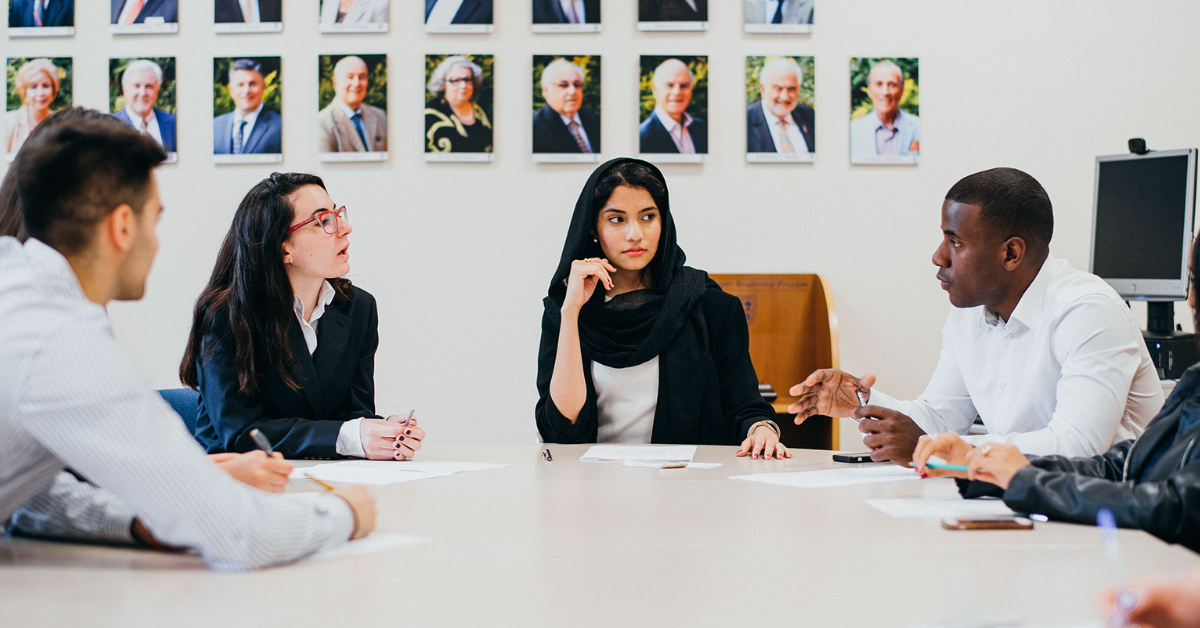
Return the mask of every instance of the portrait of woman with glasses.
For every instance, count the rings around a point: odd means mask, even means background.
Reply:
[[[254,186],[241,201],[218,255],[210,280],[196,301],[190,335],[180,369],[181,381],[201,393],[195,438],[210,452],[245,452],[257,447],[249,432],[257,428],[287,458],[361,457],[376,460],[413,458],[425,435],[408,413],[384,417],[376,412],[374,398],[374,359],[378,344],[378,317],[375,298],[343,277],[350,271],[350,224],[345,206],[335,205],[320,178],[312,174],[275,173]]]
[[[449,56],[439,62],[429,75],[426,88],[432,99],[427,102],[425,110],[425,153],[489,153],[493,151],[493,134],[492,123],[485,109],[491,109],[490,89],[486,95],[482,66],[466,56]],[[490,55],[475,55],[485,64],[490,63]],[[431,65],[436,56],[430,56],[427,65]]]

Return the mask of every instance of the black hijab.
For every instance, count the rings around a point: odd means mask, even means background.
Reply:
[[[550,318],[556,325],[561,323],[560,312],[565,297],[567,280],[572,262],[579,259],[605,257],[599,244],[595,239],[598,212],[609,198],[596,198],[597,188],[604,177],[618,166],[632,163],[645,167],[662,185],[661,198],[657,198],[661,227],[657,251],[648,268],[652,285],[648,288],[619,295],[605,303],[603,288],[599,286],[580,312],[579,331],[583,358],[614,368],[624,368],[641,364],[657,356],[672,342],[688,320],[708,286],[707,273],[684,266],[686,256],[678,244],[664,177],[654,165],[644,161],[627,158],[618,158],[606,162],[594,171],[580,193],[571,221],[558,266],[551,281],[544,306]]]

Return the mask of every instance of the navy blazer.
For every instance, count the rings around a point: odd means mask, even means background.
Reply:
[[[176,120],[175,116],[159,109],[155,108],[154,113],[159,127],[163,149],[168,152],[176,152]],[[130,126],[134,126],[125,109],[120,110],[112,115]]]
[[[238,0],[215,0],[214,13],[214,20],[218,23],[224,23],[243,22],[244,20]],[[260,22],[281,22],[281,0],[258,0]]]
[[[318,347],[310,356],[298,321],[293,318],[288,337],[289,346],[296,360],[290,372],[302,389],[291,390],[271,368],[259,378],[258,395],[245,395],[239,392],[235,356],[238,349],[226,322],[204,336],[202,356],[212,352],[206,363],[203,357],[197,363],[200,400],[195,437],[211,453],[230,451],[245,452],[257,448],[248,432],[257,427],[286,458],[335,458],[338,433],[345,421],[362,417],[377,418],[374,403],[374,357],[378,346],[377,309],[375,299],[364,290],[354,287],[349,301],[337,298],[327,306],[317,326]]]
[[[696,11],[684,0],[639,0],[639,21],[708,21],[707,6],[707,0],[695,0]]]
[[[669,133],[658,118],[657,114],[652,112],[647,120],[643,121],[639,128],[639,153],[680,153]],[[693,117],[692,122],[687,128],[688,132],[691,137],[697,154],[707,154],[707,130],[704,120]]]
[[[464,0],[451,20],[451,24],[493,24],[493,0]],[[427,21],[438,0],[425,0],[425,20]]]
[[[747,152],[777,152],[765,115],[762,109],[761,101],[756,101],[747,108]],[[794,123],[799,127],[801,134],[808,146],[809,152],[815,152],[815,113],[812,108],[798,103],[791,113]]]
[[[580,149],[569,129],[562,121],[561,116],[546,104],[533,115],[533,153],[581,153]],[[600,153],[600,118],[587,110],[579,109],[578,114],[593,153]]]
[[[263,108],[254,124],[249,137],[244,139],[242,153],[281,153],[281,116],[276,112]],[[213,121],[213,154],[232,154],[232,131],[235,118],[235,112],[231,112],[218,116]]]
[[[74,26],[74,0],[57,0],[48,7],[42,17],[42,27],[55,27]],[[34,14],[34,0],[11,0],[9,11],[9,28],[26,27],[35,27]]]
[[[165,23],[178,23],[178,0],[146,0],[133,22],[139,24],[145,23],[146,17],[161,17]],[[125,5],[129,0],[112,0],[111,7],[111,23],[116,24]]]
[[[566,24],[570,23],[559,0],[533,0],[533,24]],[[586,24],[595,24],[600,23],[600,0],[584,0],[583,4]]]

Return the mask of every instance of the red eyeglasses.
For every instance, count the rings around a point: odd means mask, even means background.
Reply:
[[[307,219],[289,228],[286,234],[290,234],[312,222],[317,221],[326,233],[332,235],[338,232],[339,218],[342,222],[347,220],[347,210],[345,206],[341,206],[336,210],[328,210],[320,211]]]

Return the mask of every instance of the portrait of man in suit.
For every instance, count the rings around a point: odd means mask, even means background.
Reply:
[[[639,9],[638,18],[640,22],[708,21],[707,0],[639,0]]]
[[[600,0],[533,0],[533,24],[599,24],[601,20],[600,13]]]
[[[476,24],[493,24],[493,0],[425,0],[425,24],[427,28],[441,28],[453,25]]]
[[[229,68],[227,90],[234,106],[233,110],[216,116],[213,121],[213,150],[215,155],[266,153],[281,153],[282,120],[279,113],[265,107],[263,100],[266,87],[262,63],[257,60],[243,58],[235,60]]]
[[[332,101],[318,113],[318,147],[321,152],[387,152],[387,115],[385,109],[365,103],[371,86],[371,69],[362,57],[352,55],[343,57],[333,66],[331,79],[334,93]],[[322,60],[322,66],[333,60],[325,56]],[[372,59],[379,63],[385,61]],[[385,89],[378,92],[385,94]]]
[[[585,89],[587,81],[584,69],[565,58],[557,58],[546,65],[540,76],[541,92],[546,103],[533,115],[533,153],[600,153],[600,117],[585,107]],[[598,74],[598,59],[596,70]]]
[[[168,152],[176,152],[176,116],[158,107],[159,96],[164,82],[164,72],[160,64],[148,59],[137,59],[130,62],[121,74],[121,94],[124,106],[119,108],[113,102],[113,116],[141,132],[152,136]],[[121,59],[113,62],[120,63]]]
[[[804,73],[800,65],[792,57],[779,57],[764,64],[757,80],[759,98],[747,106],[747,153],[771,153],[794,154],[815,152],[815,114],[812,108],[799,102]]]
[[[745,24],[813,24],[813,8],[814,0],[745,0]]]
[[[178,0],[111,0],[111,24],[120,24],[124,25],[154,23],[178,23]]]
[[[215,0],[214,7],[214,22],[219,23],[251,23],[282,22],[281,0]]]
[[[9,28],[66,27],[74,26],[74,0],[11,0],[9,8]]]
[[[894,59],[881,59],[873,62],[866,76],[866,94],[871,103],[871,108],[865,113],[852,119],[850,138],[850,155],[852,160],[856,157],[903,157],[919,155],[920,121],[918,115],[904,110],[902,103],[905,91],[905,73]],[[861,95],[852,86],[852,117],[854,113],[856,99],[861,100]],[[854,75],[859,60],[852,59],[852,85],[856,83]],[[905,60],[915,68],[916,59]]]
[[[694,74],[686,63],[677,58],[668,58],[655,67],[651,83],[654,105],[653,110],[639,127],[639,144],[641,153],[707,154],[707,128],[704,119],[690,115],[687,111],[692,102],[696,87]]]

